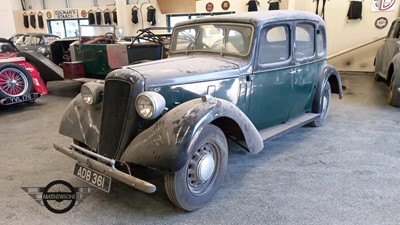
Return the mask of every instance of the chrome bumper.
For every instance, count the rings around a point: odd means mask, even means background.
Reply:
[[[90,168],[110,177],[111,177],[124,183],[141,191],[148,193],[154,193],[156,190],[156,186],[124,172],[118,170],[113,166],[115,161],[113,160],[89,151],[73,144],[72,143],[70,148],[60,146],[54,143],[53,145],[56,150],[85,165]],[[88,157],[80,153],[79,150],[90,155],[96,157],[100,160],[110,163],[112,166],[109,166],[98,161]]]

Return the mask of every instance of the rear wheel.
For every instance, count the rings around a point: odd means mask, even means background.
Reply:
[[[319,108],[313,113],[319,113],[320,115],[317,119],[310,123],[311,126],[316,127],[322,126],[324,122],[327,117],[329,110],[330,106],[331,94],[331,87],[329,82],[327,80],[323,88],[323,91],[320,98],[318,104],[320,105],[316,108]]]
[[[225,175],[227,167],[228,149],[226,139],[224,133],[217,127],[210,124],[203,129],[196,140],[192,140],[191,147],[189,152],[190,156],[183,168],[176,172],[168,173],[165,176],[165,186],[168,197],[176,206],[188,211],[194,211],[200,209],[210,201],[219,188]]]
[[[389,104],[393,106],[398,107],[400,106],[400,94],[398,93],[399,83],[398,85],[396,81],[395,82],[395,78],[394,74],[391,78],[389,86],[389,93],[388,98]]]
[[[21,66],[16,64],[5,64],[0,66],[0,98],[15,97],[21,96],[31,92],[33,84],[32,79],[29,74],[27,70]]]

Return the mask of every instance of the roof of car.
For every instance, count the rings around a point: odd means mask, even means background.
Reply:
[[[242,13],[224,15],[220,15],[198,18],[181,22],[176,25],[177,26],[190,24],[194,23],[217,22],[232,22],[253,24],[255,26],[262,24],[274,22],[278,21],[293,20],[301,19],[306,20],[310,20],[318,22],[323,24],[324,22],[321,17],[315,14],[308,12],[303,11],[287,10],[274,10],[270,11],[262,11]]]

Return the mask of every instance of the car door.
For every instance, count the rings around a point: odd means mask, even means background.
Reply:
[[[297,21],[294,25],[294,59],[295,65],[294,70],[297,72],[293,74],[293,98],[290,115],[290,119],[301,115],[310,110],[314,94],[313,90],[319,74],[322,67],[325,62],[324,57],[320,57],[317,53],[317,35],[324,35],[324,31],[320,28],[318,31],[315,23],[301,21]],[[324,40],[324,37],[320,37],[318,41]]]
[[[267,26],[262,29],[258,38],[258,43],[257,52],[254,63],[254,70],[252,78],[250,102],[248,109],[248,116],[259,130],[287,121],[289,115],[292,96],[292,88],[293,73],[296,72],[293,66],[292,49],[291,45],[292,35],[291,28],[293,23],[289,22],[286,22]]]

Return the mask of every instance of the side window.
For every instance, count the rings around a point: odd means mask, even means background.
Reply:
[[[289,59],[290,55],[290,34],[288,26],[284,25],[281,25],[268,28],[263,32],[260,40],[259,51],[259,58],[258,60],[259,64],[266,64],[270,63],[283,62]]]
[[[325,34],[325,32],[323,28],[321,27],[317,30],[316,39],[316,44],[317,52],[318,56],[324,56],[326,53]]]
[[[297,24],[295,34],[295,58],[298,60],[302,60],[310,57],[314,55],[315,50],[314,45],[314,26],[310,24]]]
[[[40,37],[32,36],[31,39],[31,44],[34,45],[39,45],[41,40],[41,38]]]

